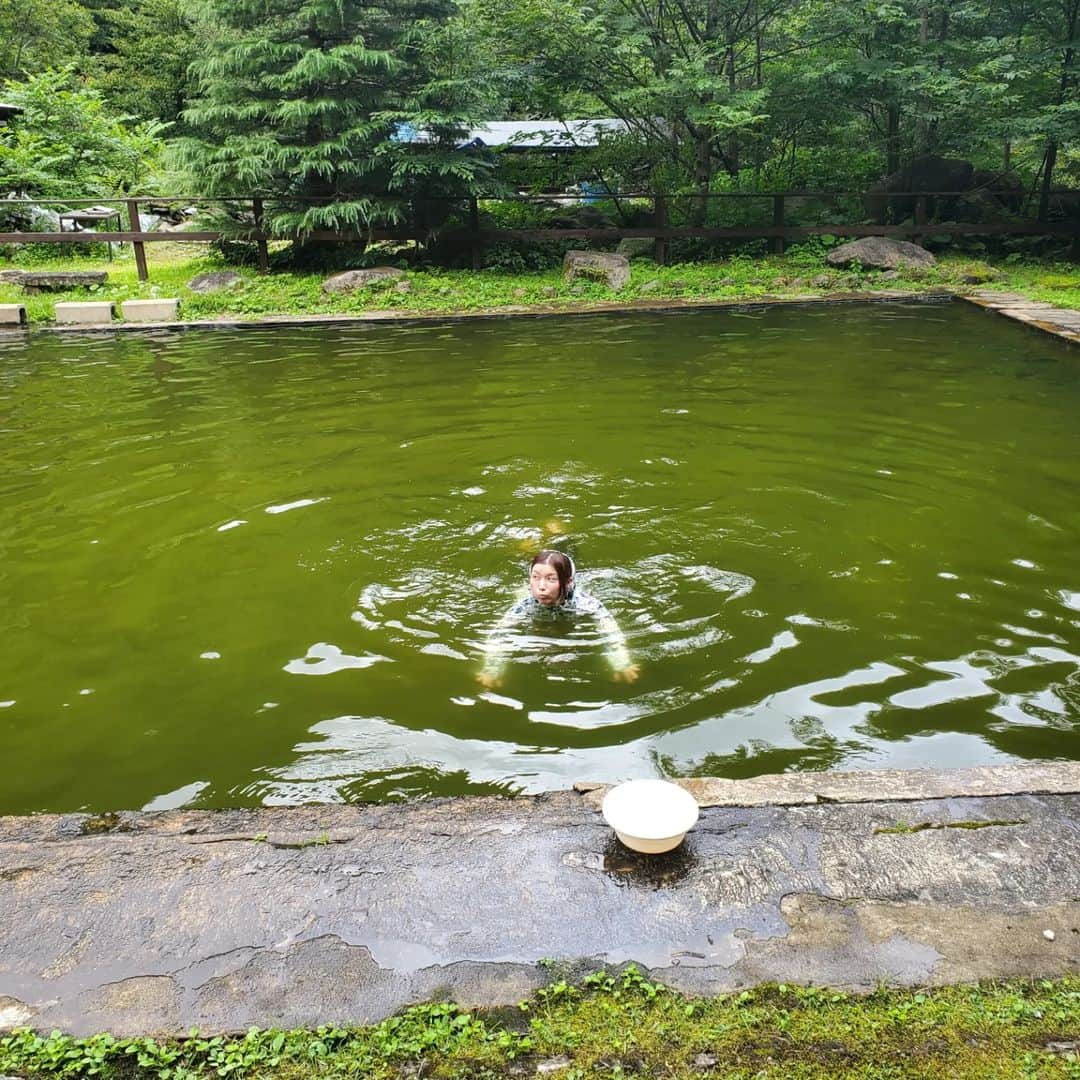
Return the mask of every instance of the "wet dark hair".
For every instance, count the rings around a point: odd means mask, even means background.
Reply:
[[[571,559],[563,553],[555,550],[542,550],[535,555],[530,564],[530,574],[532,568],[539,564],[549,565],[555,570],[559,583],[559,603],[564,602],[568,596],[570,585],[574,572],[574,565]]]

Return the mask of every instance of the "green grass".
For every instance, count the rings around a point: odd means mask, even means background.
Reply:
[[[857,292],[903,291],[918,294],[947,288],[962,291],[976,287],[1012,290],[1065,307],[1080,307],[1080,274],[1068,263],[1000,263],[995,266],[949,255],[940,259],[938,266],[926,272],[910,272],[890,281],[878,274],[828,269],[821,246],[792,249],[787,255],[760,258],[737,256],[711,263],[690,263],[659,267],[647,259],[633,262],[630,286],[616,294],[599,282],[565,284],[558,270],[528,273],[426,269],[407,272],[410,291],[401,294],[390,283],[343,294],[324,294],[321,285],[326,273],[276,272],[264,275],[243,267],[244,284],[235,290],[203,296],[191,293],[186,284],[196,273],[225,268],[226,263],[197,246],[150,245],[150,282],[138,282],[131,250],[125,247],[113,261],[75,257],[41,262],[24,256],[10,265],[25,269],[107,269],[110,278],[103,288],[25,297],[19,287],[0,283],[0,303],[24,302],[32,325],[49,324],[56,300],[180,297],[182,319],[254,319],[272,316],[360,314],[373,311],[412,314],[501,311],[512,309],[563,310],[599,302],[684,301],[733,301]],[[980,287],[964,281],[972,275],[994,278]]]
[[[778,1080],[891,1080],[895,1078],[1015,1080],[1080,1077],[1075,1043],[1080,1034],[1080,978],[908,991],[880,991],[861,997],[813,987],[769,986],[709,999],[690,999],[647,980],[632,966],[615,975],[598,971],[579,985],[557,980],[521,1006],[492,1013],[466,1012],[449,1003],[422,1004],[375,1026],[351,1029],[324,1027],[309,1031],[251,1031],[235,1038],[192,1035],[185,1040],[115,1039],[105,1035],[79,1041],[56,1033],[43,1038],[24,1031],[0,1040],[0,1071],[27,1077],[151,1078],[189,1080],[196,1077],[359,1078],[366,1080],[496,1080],[538,1075],[537,1066],[564,1058],[562,1067],[546,1074],[564,1080],[640,1077]]]

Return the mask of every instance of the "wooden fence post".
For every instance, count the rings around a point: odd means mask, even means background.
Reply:
[[[783,194],[773,195],[773,227],[783,228],[785,224],[785,198]],[[770,251],[774,254],[784,254],[785,244],[783,235],[772,237],[770,243]]]
[[[132,242],[136,263],[138,278],[140,282],[148,281],[148,270],[144,242],[136,240]],[[127,199],[127,205],[130,227],[133,232],[142,232],[138,208],[138,199]]]
[[[260,273],[265,275],[268,271],[268,250],[264,232],[264,206],[262,197],[253,197],[253,206],[254,221],[258,236],[257,240],[258,252],[258,264]]]
[[[914,223],[918,227],[926,226],[928,221],[927,208],[927,199],[925,195],[918,195],[915,201],[914,214]],[[924,237],[920,231],[912,234],[911,239],[913,243],[921,244]]]
[[[667,228],[667,209],[665,196],[657,193],[654,197],[654,228],[659,231]],[[667,239],[657,234],[654,243],[654,259],[657,265],[665,265],[667,260],[668,244]]]

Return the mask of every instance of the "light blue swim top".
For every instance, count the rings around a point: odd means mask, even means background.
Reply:
[[[602,602],[573,583],[565,598],[559,604],[543,605],[528,593],[521,597],[500,619],[488,634],[483,647],[484,662],[483,673],[496,678],[500,675],[512,650],[513,629],[527,622],[555,622],[567,618],[586,616],[595,619],[598,631],[603,636],[605,656],[614,671],[621,671],[632,664],[625,638],[617,622]]]

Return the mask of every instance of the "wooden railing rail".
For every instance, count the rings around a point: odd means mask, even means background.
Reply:
[[[773,253],[783,253],[785,242],[823,235],[854,237],[878,235],[919,240],[929,233],[945,236],[1049,235],[1069,237],[1080,248],[1080,220],[1060,221],[1030,220],[1001,223],[930,222],[929,199],[963,196],[971,192],[870,193],[875,199],[911,208],[911,223],[882,225],[860,222],[794,226],[785,223],[788,200],[863,198],[868,192],[719,192],[706,195],[659,193],[611,193],[613,198],[651,200],[653,224],[646,227],[585,227],[483,228],[479,204],[494,201],[537,203],[558,199],[593,203],[609,196],[590,194],[526,195],[479,197],[432,197],[425,202],[450,202],[464,206],[474,269],[480,266],[483,245],[504,240],[530,240],[576,239],[612,243],[627,238],[652,238],[656,262],[666,263],[671,239],[741,240],[766,238]],[[260,273],[268,272],[270,235],[263,227],[269,196],[196,197],[143,195],[90,199],[0,199],[0,206],[115,206],[126,208],[130,229],[113,231],[1,232],[0,244],[53,243],[65,244],[131,242],[140,282],[149,277],[145,245],[149,243],[202,243],[220,241],[226,234],[218,230],[148,231],[141,229],[140,207],[165,204],[206,205],[240,204],[251,208],[252,228],[236,236],[256,244]],[[771,225],[711,226],[670,226],[671,202],[703,199],[751,199],[771,201]],[[429,234],[415,227],[382,227],[371,231],[319,230],[306,234],[312,241],[341,242],[427,240]],[[1080,207],[1080,191],[1056,190],[1054,196],[1070,195]],[[315,204],[330,201],[326,198],[311,197],[288,200]],[[376,199],[401,203],[403,197],[387,194]]]

